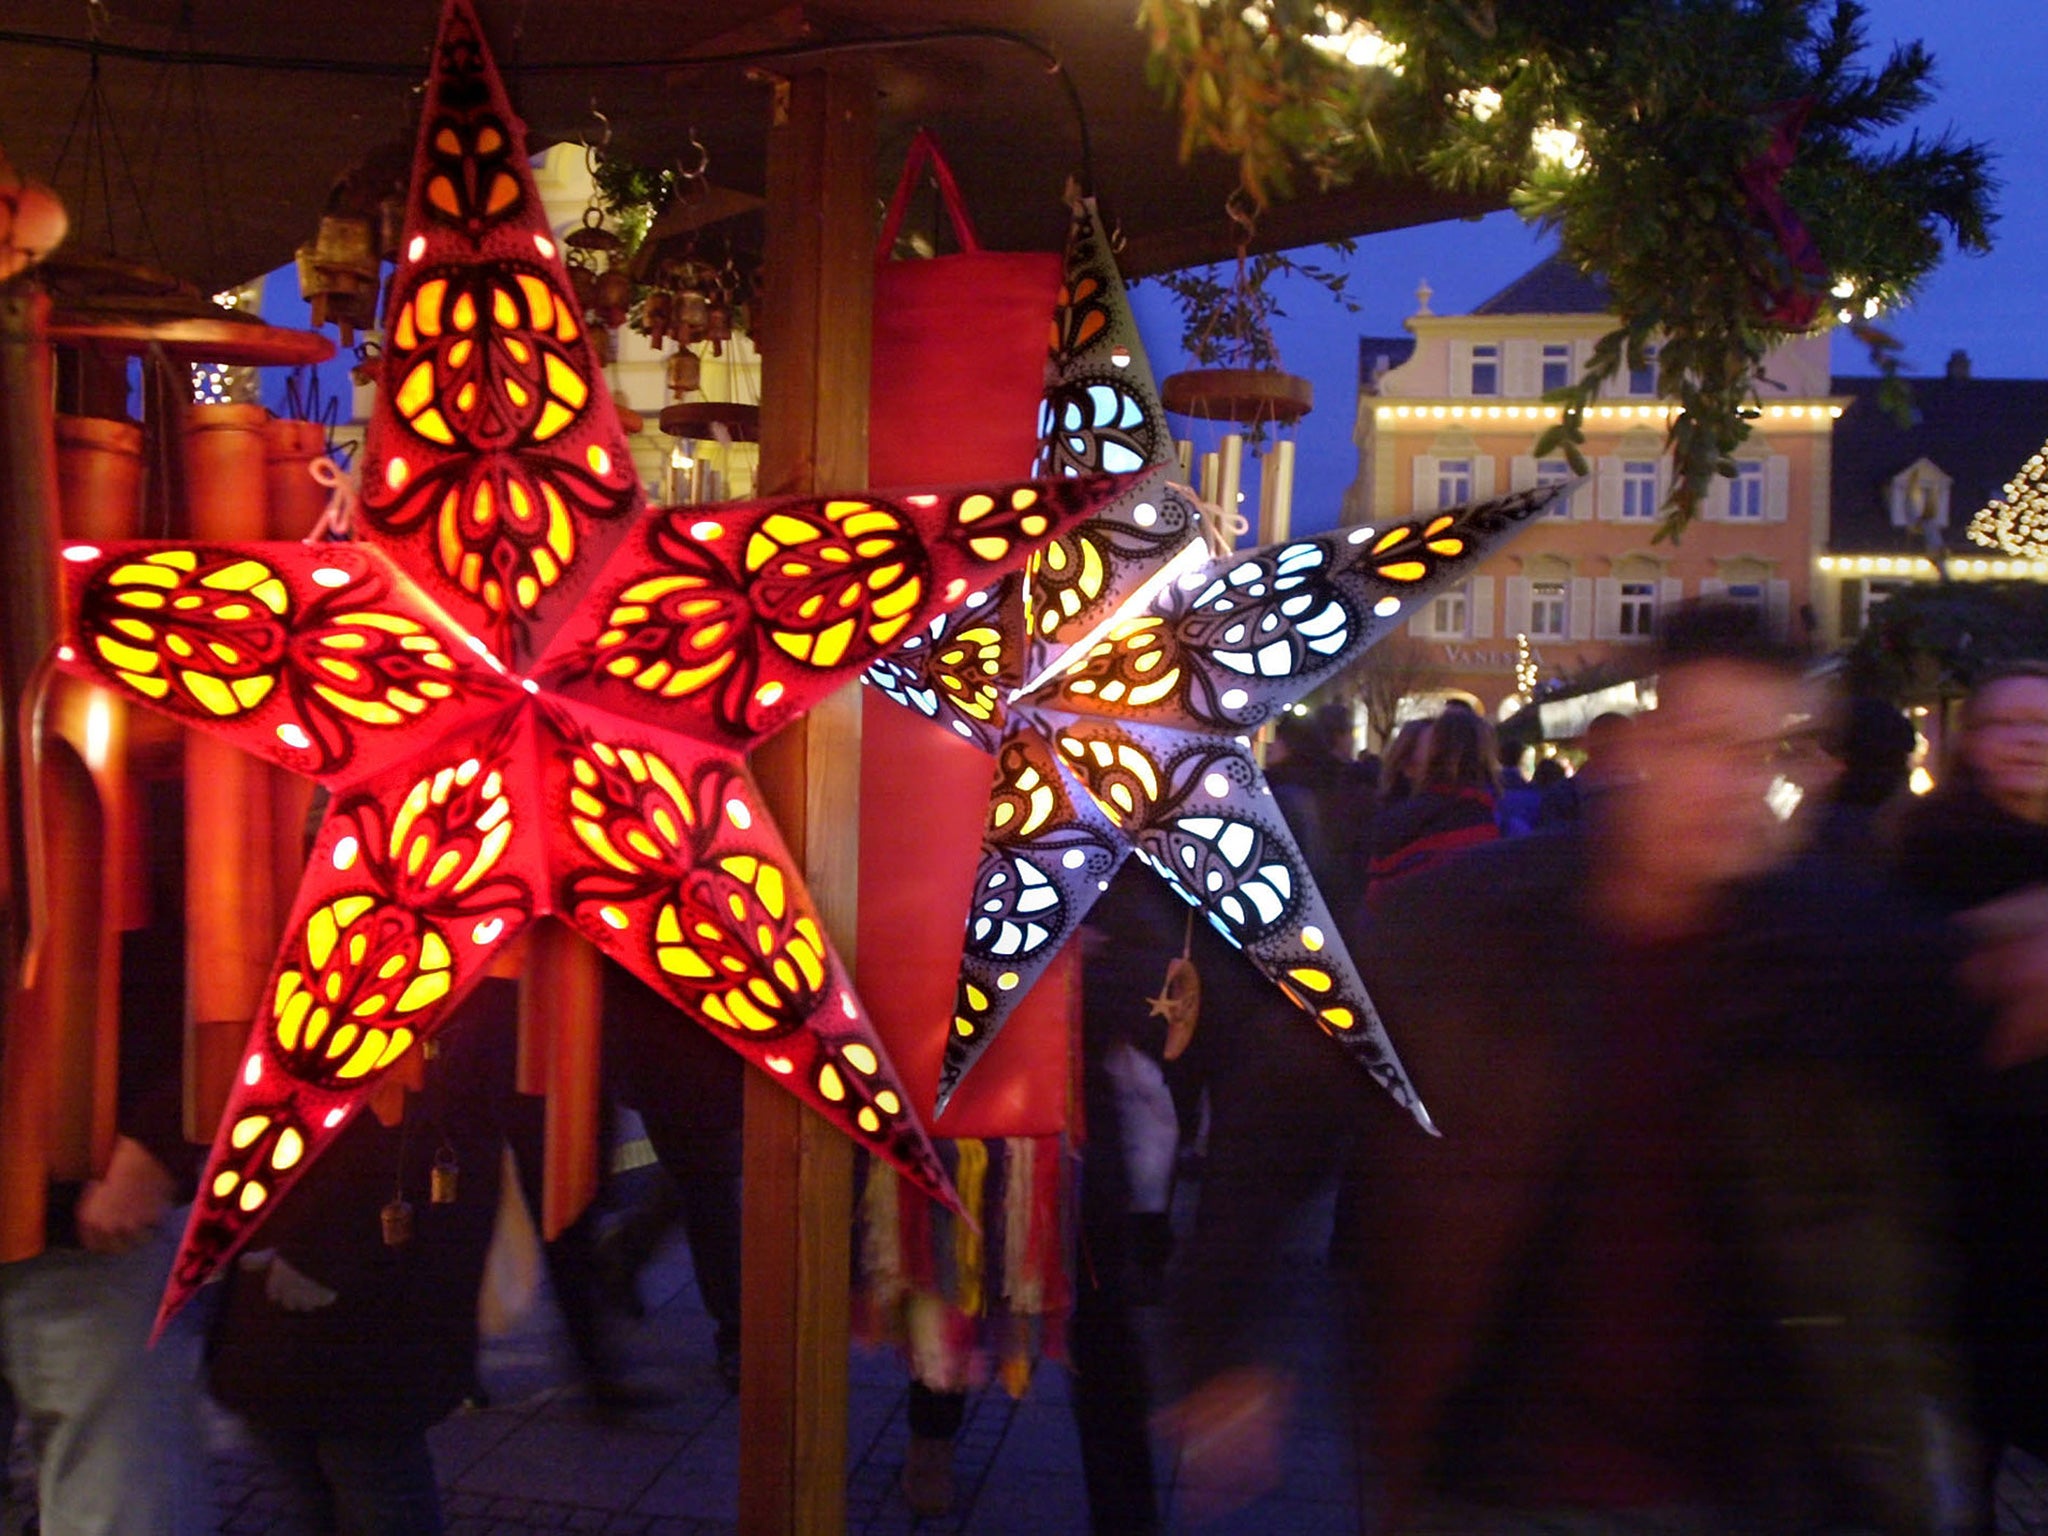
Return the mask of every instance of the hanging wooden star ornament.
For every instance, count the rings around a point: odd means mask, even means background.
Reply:
[[[558,914],[836,1125],[944,1200],[952,1192],[828,940],[741,755],[971,593],[991,590],[1041,543],[1123,492],[1112,476],[648,510],[540,209],[523,143],[465,0],[450,0],[424,113],[405,242],[389,304],[390,347],[366,449],[367,541],[335,544],[143,543],[66,547],[69,607],[60,664],[322,782],[333,794],[211,1157],[165,1302],[166,1314],[230,1257],[406,1053],[428,1038],[486,965],[538,915]]]

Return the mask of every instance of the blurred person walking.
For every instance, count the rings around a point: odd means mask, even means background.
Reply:
[[[1712,607],[1676,615],[1662,645],[1659,710],[1636,722],[1583,831],[1500,842],[1399,884],[1352,936],[1364,975],[1442,1135],[1432,1139],[1340,1064],[1332,1044],[1276,1014],[1248,1064],[1266,1074],[1217,1102],[1236,1160],[1212,1160],[1176,1321],[1196,1385],[1168,1415],[1190,1483],[1249,1492],[1270,1473],[1286,1386],[1224,1319],[1256,1316],[1269,1248],[1347,1129],[1356,1129],[1362,1189],[1359,1388],[1383,1503],[1371,1528],[1420,1536],[1727,1536],[1731,1533],[1963,1533],[1982,1528],[1963,1374],[1948,1322],[1936,1116],[1941,1087],[1965,1069],[1975,1042],[1952,1021],[1945,952],[1934,929],[1818,860],[1791,861],[1767,800],[1788,724],[1812,709],[1794,657],[1754,633],[1754,616]]]
[[[1993,1071],[1958,1128],[1958,1178],[1970,1265],[1969,1316],[1979,1375],[1987,1451],[2011,1444],[2048,1458],[2048,1061],[2026,1060],[2027,1044],[2048,1021],[2048,664],[2026,663],[2000,669],[1976,685],[1965,703],[1959,749],[1938,792],[1908,806],[1900,832],[1899,873],[1907,888],[1960,921],[1978,942],[1965,978],[1996,1015],[1986,1053]]]

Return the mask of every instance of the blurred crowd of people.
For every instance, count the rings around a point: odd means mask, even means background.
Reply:
[[[1738,608],[1705,606],[1675,614],[1660,646],[1655,710],[1594,721],[1578,774],[1540,786],[1468,708],[1404,726],[1381,761],[1374,808],[1355,790],[1351,949],[1441,1135],[1426,1137],[1282,1007],[1257,1006],[1209,1087],[1212,1116],[1201,1198],[1180,1268],[1174,1321],[1188,1383],[1164,1421],[1193,1479],[1227,1505],[1272,1481],[1290,1384],[1259,1344],[1280,1233],[1332,1178],[1355,1303],[1352,1357],[1369,1530],[1463,1535],[1988,1532],[1993,1476],[2003,1449],[2048,1447],[2048,667],[2013,666],[1982,677],[1962,709],[1937,793],[1907,793],[1916,729],[1888,703],[1837,697]],[[1318,800],[1324,826],[1347,813]]]
[[[1073,1396],[1096,1531],[1131,1536],[1157,1529],[1147,1437],[1163,1437],[1220,1510],[1274,1484],[1294,1390],[1264,1325],[1287,1301],[1281,1235],[1308,1210],[1335,1209],[1328,1251],[1345,1295],[1344,1375],[1358,1427],[1365,1528],[1410,1536],[1967,1536],[1992,1530],[1991,1482],[2008,1446],[2048,1456],[2048,667],[2014,665],[1981,677],[1953,720],[1935,793],[1907,792],[1916,728],[1889,703],[1841,697],[1737,608],[1699,606],[1674,614],[1659,645],[1655,710],[1596,718],[1564,761],[1498,745],[1485,719],[1462,706],[1402,726],[1379,759],[1354,758],[1345,709],[1284,719],[1271,748],[1267,780],[1441,1134],[1426,1135],[1156,878],[1127,868],[1090,918],[1079,1085],[1089,1127],[1078,1204]],[[426,1429],[478,1393],[476,1305],[506,1168],[538,1168],[537,1104],[513,1093],[511,986],[483,983],[399,1115],[364,1115],[166,1349],[143,1349],[193,1169],[158,1101],[176,1060],[136,1061],[114,1167],[54,1203],[50,1251],[0,1274],[0,1424],[19,1412],[38,1462],[46,1534],[206,1529],[192,1406],[203,1379],[287,1477],[314,1529],[409,1536],[441,1528]],[[615,1099],[636,1109],[667,1173],[667,1201],[624,1222],[595,1213],[552,1246],[553,1286],[594,1408],[630,1412],[646,1393],[620,1366],[606,1318],[636,1306],[631,1277],[665,1216],[683,1216],[725,1379],[738,1372],[738,1062],[676,1021],[660,1000],[620,975],[608,987],[606,1075]],[[942,1506],[963,1397],[914,1390],[913,1501]],[[137,935],[138,1015],[179,994],[174,932]],[[1201,971],[1202,1009],[1192,1035],[1150,996],[1173,958]],[[1164,1306],[1175,1379],[1156,1391],[1132,1313]],[[1183,1168],[1200,1169],[1193,1198],[1173,1198]]]

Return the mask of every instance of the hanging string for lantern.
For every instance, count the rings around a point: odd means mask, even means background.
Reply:
[[[347,467],[330,455],[314,459],[307,469],[311,477],[329,491],[328,502],[320,517],[303,541],[307,546],[327,542],[343,542],[355,539],[360,502],[358,481]]]
[[[1313,386],[1307,379],[1280,371],[1277,346],[1267,320],[1273,303],[1264,295],[1248,249],[1256,233],[1256,211],[1239,189],[1225,201],[1225,213],[1238,232],[1236,265],[1231,287],[1219,293],[1210,279],[1200,292],[1169,282],[1192,319],[1184,344],[1201,367],[1171,375],[1160,384],[1161,401],[1169,412],[1223,430],[1214,449],[1202,449],[1191,439],[1178,443],[1184,476],[1199,488],[1202,499],[1233,512],[1245,498],[1241,486],[1247,449],[1261,461],[1258,543],[1278,543],[1290,536],[1295,443],[1279,430],[1292,427],[1313,408]]]
[[[105,13],[101,5],[88,6],[91,27],[87,84],[69,125],[49,180],[59,188],[73,147],[83,129],[80,166],[80,194],[74,203],[81,240],[88,236],[96,180],[107,254],[118,255],[122,249],[115,217],[114,166],[117,161],[130,205],[134,210],[144,248],[161,265],[160,250],[148,217],[147,204],[119,134],[101,77],[102,53],[101,42]]]

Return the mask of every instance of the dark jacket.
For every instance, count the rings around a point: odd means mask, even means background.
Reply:
[[[2014,1443],[2038,1455],[2048,1452],[2048,1221],[2043,1221],[2042,1190],[2048,1187],[2048,1060],[2037,1059],[1987,1075],[1955,1120],[1953,1136],[1963,1232],[1970,1261],[1968,1316],[1976,1355],[1986,1435],[1995,1444]],[[2022,821],[1963,784],[1905,807],[1898,840],[1899,876],[1907,891],[1940,911],[1957,914],[2048,881],[2048,828]]]
[[[1941,1512],[1968,1495],[1961,1373],[1949,1340],[1939,1179],[1925,1122],[1971,1044],[1947,1025],[1946,950],[1868,890],[1798,867],[1743,893],[1723,934],[1703,945],[1686,982],[1712,1024],[1702,1154],[1730,1284],[1719,1316],[1721,1455],[1732,1529],[1791,1529],[1830,1517],[1884,1533],[1967,1529]],[[1351,939],[1365,978],[1442,1136],[1430,1139],[1308,1031],[1276,1019],[1268,1051],[1248,1054],[1269,1077],[1237,1086],[1216,1109],[1209,1180],[1222,1199],[1198,1228],[1183,1309],[1256,1307],[1256,1260],[1339,1141],[1353,1132],[1367,1223],[1361,1242],[1366,1382],[1374,1452],[1392,1515],[1439,1490],[1457,1454],[1455,1410],[1530,1330],[1515,1309],[1572,1171],[1613,1008],[1593,990],[1603,948],[1583,910],[1588,852],[1579,835],[1504,841],[1399,886]],[[1212,1328],[1204,1362],[1211,1369],[1241,1362]]]
[[[230,1270],[224,1304],[211,1338],[210,1386],[216,1399],[260,1425],[343,1434],[396,1435],[423,1430],[446,1417],[474,1387],[478,1337],[477,1307],[485,1258],[497,1211],[503,1147],[514,1096],[517,983],[482,979],[438,1034],[439,1053],[425,1063],[425,1087],[407,1098],[404,1123],[387,1128],[368,1110],[359,1113],[258,1232],[253,1249],[273,1250],[307,1278],[337,1293],[332,1304],[309,1311],[285,1311],[267,1299],[265,1271],[239,1263]],[[379,1214],[399,1190],[413,1209],[413,1238],[399,1247],[384,1244]],[[430,1172],[445,1147],[458,1168],[454,1202],[433,1204]]]
[[[1398,881],[1430,871],[1454,856],[1500,838],[1494,796],[1483,790],[1424,786],[1406,799],[1384,807],[1371,823],[1367,841],[1369,856],[1365,894],[1367,902],[1377,907]]]

